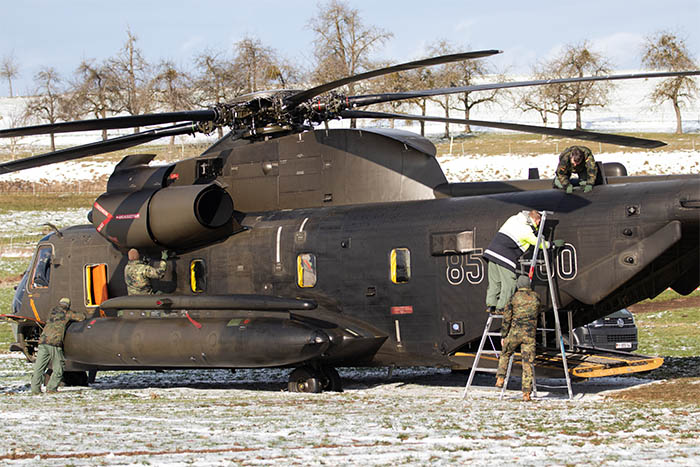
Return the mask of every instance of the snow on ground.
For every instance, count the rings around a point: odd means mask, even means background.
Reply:
[[[650,384],[645,379],[614,377],[574,384],[575,399],[569,402],[563,392],[541,392],[533,403],[521,403],[517,378],[503,401],[499,401],[491,376],[479,376],[466,401],[461,400],[466,376],[439,369],[420,368],[398,369],[389,378],[385,369],[340,369],[346,387],[343,393],[301,394],[283,391],[289,370],[240,370],[233,374],[224,370],[198,370],[155,372],[101,372],[91,388],[64,388],[56,395],[30,396],[28,390],[29,365],[16,355],[0,355],[0,461],[13,465],[76,465],[153,463],[163,465],[371,465],[421,464],[520,465],[567,464],[656,465],[669,461],[679,465],[697,465],[700,407],[607,400],[607,391]],[[540,383],[563,383],[559,379]]]
[[[47,229],[43,224],[50,223],[59,228],[88,223],[87,216],[90,207],[76,209],[69,209],[58,211],[48,211],[38,210],[32,211],[10,212],[0,213],[0,237],[10,237],[20,232],[24,235],[38,235]]]
[[[437,157],[450,182],[516,179],[527,178],[528,168],[538,167],[542,178],[552,178],[558,161],[558,153],[534,155],[482,155],[456,154]],[[697,151],[653,152],[619,152],[595,154],[596,160],[603,162],[619,162],[624,164],[630,175],[699,173],[700,169],[700,146]],[[62,183],[86,181],[94,181],[103,177],[106,179],[113,172],[116,161],[69,161],[56,165],[29,169],[14,173],[0,175],[0,181],[57,182]],[[154,161],[151,165],[157,165],[159,161]]]
[[[527,179],[529,168],[538,168],[542,178],[553,178],[559,155],[554,153],[528,156],[500,155],[489,156],[475,155],[449,155],[438,158],[442,168],[450,182],[519,179]],[[596,161],[605,162],[618,162],[623,164],[627,169],[629,175],[655,175],[700,173],[700,147],[698,151],[654,152],[620,152],[595,154]]]

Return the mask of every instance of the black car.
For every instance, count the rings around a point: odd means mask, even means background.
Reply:
[[[638,331],[632,313],[625,309],[621,309],[611,314],[580,327],[574,329],[574,345],[611,350],[626,351],[630,352],[636,350],[638,346]]]

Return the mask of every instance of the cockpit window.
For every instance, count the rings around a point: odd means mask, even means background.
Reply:
[[[41,288],[49,286],[51,267],[52,248],[51,245],[44,245],[39,247],[39,249],[36,255],[36,260],[32,276],[31,287],[34,288]]]

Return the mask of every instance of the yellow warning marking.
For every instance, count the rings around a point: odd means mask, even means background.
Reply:
[[[659,367],[663,364],[663,358],[659,357],[650,357],[642,359],[626,358],[620,356],[619,358],[593,354],[591,357],[618,363],[614,366],[609,366],[603,363],[583,361],[578,361],[574,358],[568,357],[570,363],[575,363],[569,368],[569,372],[574,376],[584,378],[588,378],[626,374],[653,370]],[[536,366],[555,368],[561,364],[561,359],[557,357],[549,357],[542,355],[536,355]],[[469,353],[458,352],[454,354],[457,357],[470,357],[475,358],[475,354]],[[496,361],[499,359],[484,354],[481,359]],[[520,364],[516,359],[513,363]],[[515,353],[516,357],[521,354]]]
[[[35,306],[34,300],[32,299],[30,299],[30,304],[35,317],[38,322],[41,322],[41,320]]]

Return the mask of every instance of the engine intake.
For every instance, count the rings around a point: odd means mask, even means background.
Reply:
[[[224,189],[216,183],[205,185],[172,186],[160,189],[145,189],[133,192],[104,193],[95,202],[89,218],[98,232],[120,248],[165,248],[184,250],[221,240],[236,231],[236,223],[233,219],[234,208],[232,199]]]

